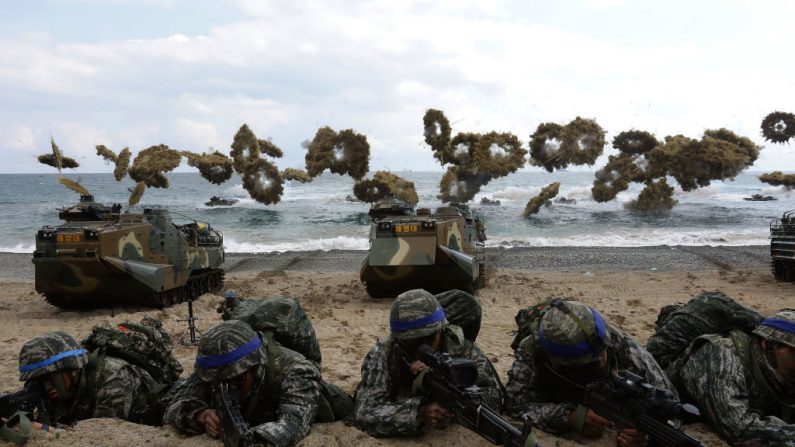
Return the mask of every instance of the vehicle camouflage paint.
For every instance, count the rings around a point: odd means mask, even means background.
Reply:
[[[47,226],[38,231],[33,259],[35,270],[35,290],[44,295],[49,303],[59,307],[71,307],[87,305],[111,305],[122,302],[161,307],[192,299],[206,292],[221,290],[225,274],[220,267],[224,260],[223,235],[204,223],[193,222],[183,225],[175,225],[166,209],[144,209],[143,213],[120,213],[121,205],[106,206],[93,201],[93,196],[87,195],[75,206],[59,210],[59,217],[64,222],[55,227]]]
[[[369,213],[372,220],[370,235],[370,250],[361,267],[360,276],[370,297],[393,297],[404,291],[420,287],[434,293],[455,289],[459,289],[471,293],[485,284],[484,248],[485,228],[479,218],[473,216],[468,206],[461,204],[452,204],[438,208],[432,215],[428,209],[421,209],[415,212],[413,207],[391,197],[387,197],[373,204]]]
[[[791,210],[784,213],[782,218],[773,220],[770,225],[771,244],[770,246],[772,262],[772,272],[777,280],[795,282],[795,210]]]

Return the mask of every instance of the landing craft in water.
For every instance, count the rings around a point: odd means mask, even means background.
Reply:
[[[204,202],[206,206],[231,206],[238,203],[239,201],[238,199],[230,198],[223,198],[216,196],[212,196],[208,202]]]
[[[225,273],[220,267],[224,260],[223,235],[208,224],[195,221],[182,225],[174,224],[170,213],[164,209],[144,209],[142,213],[121,212],[121,205],[106,206],[95,202],[92,195],[83,195],[77,205],[59,210],[59,217],[63,222],[55,226],[46,226],[37,232],[33,261],[35,270],[35,288],[50,304],[64,308],[88,305],[108,306],[123,302],[159,307],[167,306],[197,297],[206,292],[221,290]]]
[[[774,201],[778,200],[774,197],[769,195],[766,196],[761,194],[754,194],[749,197],[744,197],[743,200],[748,201]]]
[[[434,293],[457,289],[471,293],[485,285],[485,226],[479,218],[474,216],[467,205],[454,203],[438,208],[434,214],[427,209],[416,210],[411,206],[389,195],[372,205],[369,214],[372,220],[370,232],[370,250],[360,269],[360,277],[370,297],[393,297],[406,290],[422,288]]]

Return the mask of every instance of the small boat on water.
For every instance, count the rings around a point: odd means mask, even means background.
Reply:
[[[750,201],[773,201],[777,200],[775,197],[767,195],[768,196],[764,196],[761,194],[754,194],[749,197],[744,197],[743,200]]]
[[[480,202],[481,205],[492,205],[497,206],[495,205],[500,205],[500,200],[495,199],[493,200],[483,196]]]
[[[240,201],[237,199],[231,198],[229,199],[225,198],[221,198],[217,196],[212,196],[208,202],[204,202],[206,206],[230,206],[235,204]]]
[[[576,199],[571,199],[563,197],[559,197],[555,199],[554,198],[554,203],[561,204],[570,204],[572,205],[577,203]]]

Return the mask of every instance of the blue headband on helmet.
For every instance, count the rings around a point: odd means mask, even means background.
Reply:
[[[32,371],[49,365],[57,361],[67,357],[82,355],[86,354],[86,350],[81,348],[82,349],[73,350],[62,352],[40,362],[32,364],[19,366],[19,371],[23,373]]]
[[[601,315],[595,309],[591,308],[597,332],[596,335],[598,337],[601,347],[594,346],[590,339],[577,344],[567,345],[557,343],[547,339],[544,335],[540,325],[538,334],[540,343],[545,351],[553,356],[567,358],[575,358],[593,354],[598,354],[604,348],[604,340],[606,332],[605,323]]]
[[[433,313],[427,316],[418,319],[405,321],[394,320],[390,319],[390,327],[392,332],[402,332],[423,327],[436,322],[443,321],[445,318],[445,314],[444,309],[440,307]]]
[[[202,356],[197,356],[195,363],[196,367],[207,369],[208,368],[214,368],[224,366],[235,362],[243,358],[258,348],[261,344],[260,336],[255,336],[254,338],[245,344],[229,352],[221,354]]]
[[[764,320],[759,324],[781,330],[790,333],[795,334],[795,323],[790,322],[785,320],[773,318],[768,318]]]

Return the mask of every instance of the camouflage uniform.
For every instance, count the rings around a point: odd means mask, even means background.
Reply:
[[[308,434],[318,407],[320,374],[317,368],[300,354],[277,345],[279,365],[268,365],[269,359],[277,358],[269,354],[266,344],[273,341],[263,338],[247,324],[241,321],[233,320],[220,323],[206,332],[201,339],[198,350],[196,369],[186,381],[175,388],[168,399],[170,404],[166,410],[164,422],[174,425],[178,430],[191,435],[202,433],[205,429],[196,423],[195,416],[202,410],[211,408],[213,384],[241,374],[251,368],[256,367],[255,385],[250,395],[240,403],[242,416],[251,425],[257,436],[272,446],[280,447],[294,445]],[[220,363],[210,364],[209,359],[225,357]],[[257,347],[247,353],[246,345]],[[269,383],[271,377],[279,377],[276,381]]]
[[[682,357],[684,364],[679,371],[683,394],[687,392],[720,433],[731,444],[795,446],[795,387],[776,372],[774,360],[761,347],[760,338],[788,345],[795,348],[795,310],[784,310],[765,320],[753,331],[754,335],[733,331],[729,337],[715,334],[701,336],[694,341]]]
[[[134,422],[141,422],[148,417],[148,391],[153,389],[158,385],[144,369],[117,358],[101,356],[84,350],[71,335],[60,331],[36,337],[24,344],[20,353],[20,381],[34,380],[42,376],[65,369],[75,369],[80,371],[73,389],[72,406],[66,410],[57,408],[48,401],[49,422],[69,423],[90,418],[107,417],[128,420]]]
[[[597,361],[603,350],[607,351],[610,371],[629,370],[643,377],[655,387],[676,391],[652,356],[638,343],[615,327],[605,322],[597,311],[587,305],[574,301],[564,301],[566,305],[578,320],[554,307],[550,308],[542,317],[540,323],[529,336],[523,339],[515,351],[515,360],[508,374],[508,383],[506,387],[506,413],[515,417],[529,415],[536,426],[550,433],[559,434],[569,433],[574,430],[569,423],[568,417],[579,405],[567,399],[547,367],[553,367],[557,372],[562,368],[574,369],[578,366]],[[595,345],[602,348],[594,349]]]
[[[402,349],[397,345],[397,341],[415,339],[429,336],[441,330],[442,334],[441,352],[446,352],[455,357],[467,358],[475,361],[478,373],[477,385],[483,389],[483,403],[494,409],[500,409],[502,394],[499,379],[491,363],[475,345],[464,337],[462,329],[448,324],[442,308],[431,294],[420,289],[405,292],[397,297],[391,309],[391,336],[377,342],[367,355],[361,367],[362,379],[358,386],[355,397],[355,405],[351,420],[353,424],[373,436],[380,437],[415,435],[421,433],[422,427],[419,420],[419,407],[429,403],[425,397],[411,391],[414,377],[401,357]],[[399,327],[404,325],[423,320],[426,324],[404,330]]]

